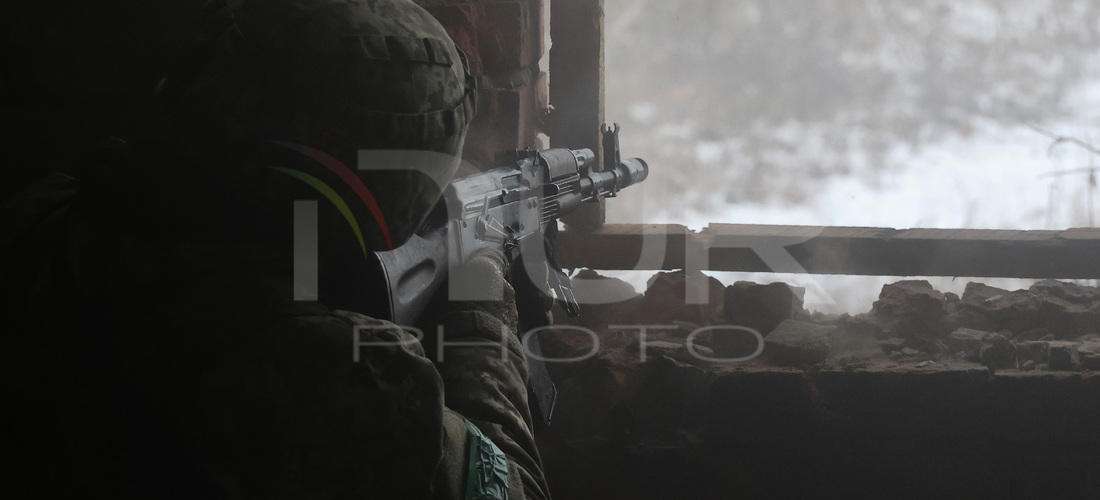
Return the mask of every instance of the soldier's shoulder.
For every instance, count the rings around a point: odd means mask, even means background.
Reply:
[[[354,330],[362,332],[377,332],[402,331],[400,327],[388,321],[351,311],[332,309],[318,303],[310,303],[306,305],[296,304],[283,312],[283,316],[289,318],[291,323],[298,329],[325,331],[330,330],[341,330],[345,331]]]
[[[318,339],[327,339],[328,343],[347,348],[349,355],[357,352],[355,359],[377,352],[386,351],[392,354],[393,350],[400,350],[418,357],[424,356],[424,351],[418,335],[391,322],[355,312],[343,310],[331,310],[321,306],[295,311],[287,316],[287,321],[281,321],[279,329],[297,336],[306,336]]]

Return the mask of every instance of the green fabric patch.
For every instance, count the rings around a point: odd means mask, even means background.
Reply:
[[[468,432],[469,454],[466,494],[466,500],[508,500],[508,470],[506,457],[501,450],[472,423],[466,420]]]

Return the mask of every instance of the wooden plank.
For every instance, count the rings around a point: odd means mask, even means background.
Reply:
[[[714,224],[698,233],[680,226],[638,225],[606,225],[598,232],[586,234],[568,230],[559,235],[559,256],[566,267],[586,267],[609,270],[663,270],[690,267],[718,271],[905,276],[945,276],[1086,279],[1100,278],[1100,230],[1082,228],[1057,231],[982,230],[966,229],[918,229],[898,230],[885,228]]]
[[[685,249],[692,244],[696,244],[694,233],[684,226],[676,225],[629,225],[616,224],[603,226],[598,232],[590,233],[569,230],[558,233],[557,253],[566,267],[586,267],[611,270],[622,269],[632,269],[635,265],[648,270],[682,268],[685,261]]]
[[[575,149],[590,148],[602,159],[600,127],[604,122],[604,29],[603,0],[552,0],[550,6],[550,23],[551,45],[549,67],[549,99],[553,110],[550,115],[550,147]],[[598,203],[585,204],[563,219],[566,225],[576,230],[596,230],[603,224],[605,212],[603,200]]]

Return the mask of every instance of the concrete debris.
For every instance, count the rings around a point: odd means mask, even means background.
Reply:
[[[941,294],[925,281],[903,281],[886,285],[869,313],[851,316],[845,315],[827,323],[838,327],[831,339],[832,351],[831,364],[858,358],[849,354],[861,350],[874,349],[898,363],[914,364],[929,360],[981,363],[992,370],[1061,370],[1100,369],[1100,291],[1073,283],[1044,280],[1025,290],[1010,291],[978,283],[969,283],[963,295]],[[1072,345],[1058,342],[1072,340]],[[811,323],[816,316],[808,316]]]
[[[796,320],[788,320],[783,322],[766,337],[764,353],[770,363],[781,366],[807,367],[821,363],[827,358],[832,348],[831,336],[837,331],[834,327],[813,324]]]
[[[993,370],[1008,369],[1013,369],[1017,368],[1016,347],[1008,338],[1000,334],[992,334],[984,340],[985,342],[980,351],[980,362],[984,365]]]
[[[648,341],[645,346],[646,352],[646,359],[656,356],[665,356],[674,360],[689,364],[698,365],[706,364],[715,358],[714,352],[711,348],[701,345],[693,344],[691,350],[684,344],[665,341]]]
[[[1049,335],[1060,340],[1072,339],[1093,332],[1100,323],[1100,293],[1095,288],[1045,279],[1026,290],[1009,291],[978,283],[968,283],[959,308],[947,321],[966,327],[994,331],[1005,329],[1021,333],[1020,340],[1039,340]]]
[[[674,321],[684,321],[700,324],[710,324],[714,320],[722,304],[725,291],[724,287],[717,279],[707,276],[700,272],[696,272],[689,275],[683,271],[658,273],[650,279],[645,294],[637,311],[639,319],[648,324],[670,324]]]
[[[934,356],[931,354],[924,351],[908,347],[905,347],[900,350],[892,353],[887,357],[899,363],[917,363],[932,360]]]
[[[745,281],[739,281],[725,289],[723,311],[726,321],[730,324],[752,328],[765,335],[771,332],[783,321],[796,318],[806,314],[803,306],[804,288],[790,286],[784,283],[759,284]]]
[[[929,354],[938,354],[947,350],[949,350],[943,340],[920,337],[913,337],[905,340],[905,346]]]
[[[591,304],[612,303],[624,301],[641,296],[629,283],[616,278],[605,277],[590,269],[582,269],[571,279],[575,297],[583,304]]]
[[[899,338],[890,338],[879,341],[879,344],[884,353],[888,354],[899,351],[905,346],[905,339]]]
[[[882,351],[877,349],[867,349],[852,351],[837,352],[836,346],[834,346],[833,353],[823,366],[834,368],[841,368],[870,365],[884,359],[885,357]]]
[[[586,283],[577,292],[586,297],[612,294],[626,299],[612,304],[586,304],[583,316],[570,320],[558,315],[557,322],[584,326],[598,333],[598,340],[583,331],[559,331],[543,345],[554,357],[571,358],[588,354],[597,342],[601,351],[627,349],[637,364],[639,360],[638,331],[605,331],[605,324],[664,326],[647,332],[647,359],[665,358],[707,370],[730,364],[716,360],[806,368],[828,360],[830,366],[873,363],[980,363],[993,370],[1100,370],[1100,290],[1048,279],[1025,290],[1010,291],[970,282],[962,296],[940,293],[926,281],[907,280],[885,285],[871,310],[865,314],[833,316],[806,312],[803,307],[803,289],[782,283],[760,284],[742,281],[727,287],[700,273],[695,281],[682,271],[661,273],[653,277],[644,296],[632,292],[629,284],[584,270],[576,276]],[[764,357],[751,361],[760,343],[753,330],[765,338]],[[693,337],[693,353],[685,347],[686,336],[698,330],[705,330]],[[719,328],[723,325],[745,327],[745,332]],[[692,304],[689,293],[710,303]]]
[[[584,473],[607,480],[607,463],[652,464],[644,470],[712,470],[712,457],[699,458],[702,449],[745,458],[734,470],[741,470],[776,449],[799,449],[812,454],[824,443],[837,443],[836,435],[859,439],[871,428],[870,442],[883,444],[871,464],[922,454],[929,443],[941,442],[960,453],[934,473],[951,473],[962,464],[986,464],[970,473],[981,475],[1004,454],[1004,444],[1027,432],[1023,442],[1053,442],[1050,450],[1039,450],[1045,459],[1062,456],[1065,450],[1094,445],[1100,406],[1094,396],[1100,388],[1100,374],[1071,372],[1100,369],[1100,322],[1074,325],[1068,318],[1083,317],[1100,304],[1093,289],[1053,281],[1041,282],[1027,290],[1011,292],[983,285],[970,285],[963,297],[937,293],[925,282],[908,281],[886,286],[871,313],[836,317],[804,313],[794,287],[742,283],[726,288],[702,280],[710,297],[722,297],[721,307],[687,304],[683,298],[690,280],[681,272],[656,276],[644,297],[636,296],[620,304],[585,305],[582,317],[557,321],[589,328],[546,332],[542,348],[547,357],[577,361],[547,364],[561,394],[552,432],[540,437],[559,476]],[[758,347],[755,335],[717,328],[693,337],[694,352],[686,348],[686,336],[695,331],[731,323],[757,328],[764,337],[763,356],[749,360],[720,361],[747,356]],[[630,297],[624,283],[590,274],[593,284]],[[984,436],[994,445],[988,455],[968,455],[974,436]],[[836,459],[835,450],[806,457],[805,467],[817,468]],[[672,492],[645,498],[721,498],[723,494],[685,495],[679,483]],[[1036,464],[1030,452],[1020,456],[1015,471],[1028,470]],[[1079,455],[1069,454],[1066,474],[1080,475]],[[618,484],[590,496],[603,498],[616,496]],[[664,325],[642,335],[633,325]],[[784,465],[774,459],[760,466],[762,470]],[[1008,422],[992,435],[990,422]],[[908,436],[905,448],[897,448],[897,436]],[[741,451],[749,445],[759,453]]]
[[[1100,371],[1100,341],[1091,341],[1083,343],[1077,349],[1083,368],[1094,371]]]
[[[965,359],[978,362],[981,350],[987,338],[995,334],[989,332],[966,328],[961,328],[949,334],[948,345],[952,352],[960,352],[964,354]]]
[[[901,337],[906,338],[919,337],[934,338],[941,337],[945,332],[945,319],[948,313],[946,307],[947,301],[943,294],[935,290],[928,281],[911,280],[884,285],[878,300],[874,302],[871,313],[875,320],[882,328],[882,335],[888,337]]]
[[[1100,290],[1071,283],[1048,280],[1039,282],[1026,290],[1010,291],[978,283],[969,283],[962,296],[937,292],[927,281],[908,280],[886,285],[869,313],[836,317],[801,313],[787,308],[796,296],[790,293],[793,288],[740,283],[727,289],[726,316],[728,320],[737,303],[742,306],[738,313],[739,323],[776,321],[775,308],[754,320],[748,319],[750,298],[773,297],[786,314],[803,323],[836,327],[828,339],[830,364],[874,362],[873,353],[881,353],[896,363],[913,364],[929,361],[944,361],[980,363],[993,370],[1035,370],[1047,368],[1058,370],[1100,369]],[[792,339],[783,338],[767,342],[776,353],[765,352],[770,363],[785,366],[811,366],[819,361],[822,349],[801,349],[796,352],[816,352],[813,356],[789,359]],[[1064,344],[1056,344],[1055,354],[1051,354],[1052,341],[1075,341],[1071,350]],[[811,344],[800,337],[792,341],[800,347]],[[733,302],[732,297],[743,297]]]
[[[1070,339],[1095,332],[1100,322],[1100,304],[1076,303],[1066,299],[1055,297],[1038,297],[1038,315],[1047,327],[1053,331],[1061,332],[1061,338]]]
[[[1100,301],[1100,289],[1093,287],[1085,287],[1075,283],[1048,279],[1037,282],[1029,288],[1029,292],[1035,295],[1047,295],[1063,299],[1076,304],[1085,304]]]
[[[1043,364],[1047,363],[1050,341],[1026,341],[1024,342],[1019,342],[1015,344],[1017,352],[1017,360],[1022,364],[1030,361],[1033,366],[1037,364]]]
[[[882,325],[878,323],[877,318],[870,313],[852,315],[842,315],[837,324],[838,328],[850,335],[868,336],[876,338],[897,338],[883,334],[884,330]]]
[[[957,316],[960,326],[991,331],[1006,329],[1014,331],[1024,331],[1040,327],[1042,323],[1037,316],[1038,311],[1037,302],[1031,298],[1027,290],[1020,290],[1012,292],[982,284],[972,282],[967,284]]]
[[[1048,358],[1048,365],[1051,370],[1077,370],[1080,366],[1080,355],[1077,348],[1081,345],[1075,342],[1059,341],[1053,341],[1049,343]]]
[[[1055,340],[1054,334],[1045,328],[1036,328],[1020,333],[1016,338],[1017,341],[1030,341],[1045,340],[1043,341]]]
[[[1092,334],[1083,335],[1073,340],[1073,341],[1083,343],[1096,342],[1100,342],[1100,333],[1090,333]]]

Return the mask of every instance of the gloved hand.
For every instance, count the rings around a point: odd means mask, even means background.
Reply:
[[[449,283],[442,286],[425,310],[417,325],[424,333],[423,343],[429,356],[439,365],[448,359],[450,350],[465,352],[478,350],[471,347],[450,347],[457,343],[483,342],[486,346],[480,349],[487,355],[501,359],[503,347],[520,362],[525,383],[527,372],[522,349],[518,335],[518,316],[515,303],[515,291],[505,278],[509,269],[503,252],[495,249],[483,249],[466,262],[452,271],[449,277],[458,288],[453,294]]]
[[[444,324],[443,315],[461,311],[482,313],[497,318],[519,336],[531,329],[551,325],[554,300],[549,283],[551,269],[539,254],[527,262],[522,255],[509,265],[503,252],[496,249],[483,249],[468,261],[452,272],[449,279],[454,280],[459,290],[456,294],[451,293],[450,284],[441,288],[426,310],[420,323],[421,328],[428,333],[434,332],[437,324]]]
[[[446,295],[443,310],[479,311],[499,319],[515,333],[517,326],[516,297],[515,290],[506,278],[509,272],[509,266],[503,252],[497,249],[483,249],[476,253],[471,259],[452,271],[449,277],[451,282],[439,292]],[[457,294],[451,291],[452,286],[457,286]]]

